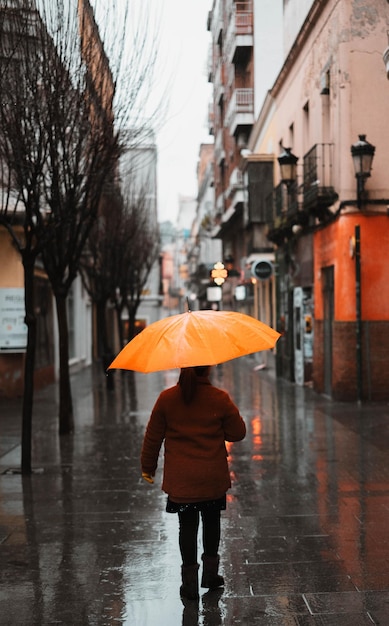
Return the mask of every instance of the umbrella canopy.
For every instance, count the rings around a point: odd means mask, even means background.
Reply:
[[[149,325],[125,346],[112,362],[108,369],[128,369],[146,373],[155,371],[203,365],[213,365],[255,352],[273,348],[280,334],[267,325],[250,316],[230,311],[201,310],[194,312],[190,311],[163,319]]]

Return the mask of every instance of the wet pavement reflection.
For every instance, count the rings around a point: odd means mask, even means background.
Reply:
[[[311,389],[275,379],[272,369],[257,371],[252,356],[213,368],[213,382],[230,392],[245,419],[248,433],[245,441],[229,445],[232,485],[222,523],[221,569],[225,579],[225,589],[211,592],[201,589],[200,602],[183,604],[179,596],[180,568],[177,516],[165,513],[165,496],[161,490],[161,467],[152,487],[140,479],[139,457],[144,429],[159,390],[176,383],[178,371],[151,374],[115,373],[115,389],[110,391],[100,370],[88,369],[72,377],[76,433],[60,439],[57,434],[57,393],[54,386],[37,393],[34,410],[33,476],[23,478],[11,470],[20,464],[19,429],[20,401],[0,399],[0,620],[1,626],[42,626],[58,624],[73,626],[172,626],[331,625],[389,624],[389,407],[385,405],[362,405],[336,403],[313,393]]]

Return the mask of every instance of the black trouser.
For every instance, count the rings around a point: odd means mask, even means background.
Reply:
[[[200,513],[198,510],[190,509],[186,511],[178,513],[179,519],[179,544],[183,565],[192,565],[197,563],[197,539]],[[201,512],[203,531],[202,536],[204,553],[208,556],[217,556],[220,539],[220,510],[205,510]]]

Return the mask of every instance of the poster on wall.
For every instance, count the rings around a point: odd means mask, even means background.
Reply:
[[[24,288],[0,288],[0,353],[25,352],[27,344],[27,327],[25,323],[25,311]]]

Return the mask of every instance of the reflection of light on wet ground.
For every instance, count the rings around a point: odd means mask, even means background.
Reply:
[[[262,429],[262,421],[260,416],[257,415],[252,418],[251,423],[252,438],[253,448],[253,453],[251,458],[256,461],[263,460],[263,455],[258,453],[263,448]]]
[[[174,603],[168,599],[156,601],[155,596],[150,595],[149,600],[132,601],[128,607],[126,615],[121,617],[120,626],[152,626],[150,625],[170,626],[174,624],[179,624],[182,619],[183,608],[181,603],[178,602]],[[193,626],[197,626],[197,622],[193,622]]]
[[[222,599],[223,589],[212,592],[200,588],[200,602],[182,602],[178,591],[181,583],[179,550],[177,541],[178,525],[177,515],[166,514],[161,506],[150,503],[153,516],[153,533],[141,522],[137,525],[139,541],[128,543],[123,565],[116,573],[121,573],[120,584],[117,590],[118,604],[106,606],[105,613],[107,619],[120,622],[121,626],[173,626],[182,624],[186,626],[221,626],[227,612]],[[120,607],[120,613],[114,613]]]
[[[6,471],[21,462],[15,424],[20,424],[21,404],[0,404],[0,575],[1,623],[7,626],[65,624],[100,626],[249,626],[262,623],[282,625],[302,623],[351,624],[388,624],[389,580],[389,483],[388,452],[389,448],[388,407],[336,403],[286,382],[273,383],[244,363],[226,364],[215,372],[247,421],[247,439],[227,446],[233,487],[227,494],[228,507],[222,514],[221,573],[226,581],[220,597],[202,591],[199,605],[184,607],[179,596],[181,559],[178,551],[178,517],[165,512],[166,496],[161,490],[162,454],[154,485],[147,485],[140,477],[139,456],[148,416],[161,389],[177,382],[178,372],[147,374],[114,372],[115,389],[108,391],[100,367],[94,378],[88,370],[72,377],[74,398],[75,434],[59,439],[56,419],[58,404],[56,388],[36,393],[33,441],[33,463],[44,471],[25,478]]]
[[[230,475],[231,483],[234,483],[236,480],[236,476],[234,471],[230,470]],[[227,495],[228,497],[228,494]]]
[[[231,453],[233,446],[233,442],[225,442],[227,452],[230,457]]]

